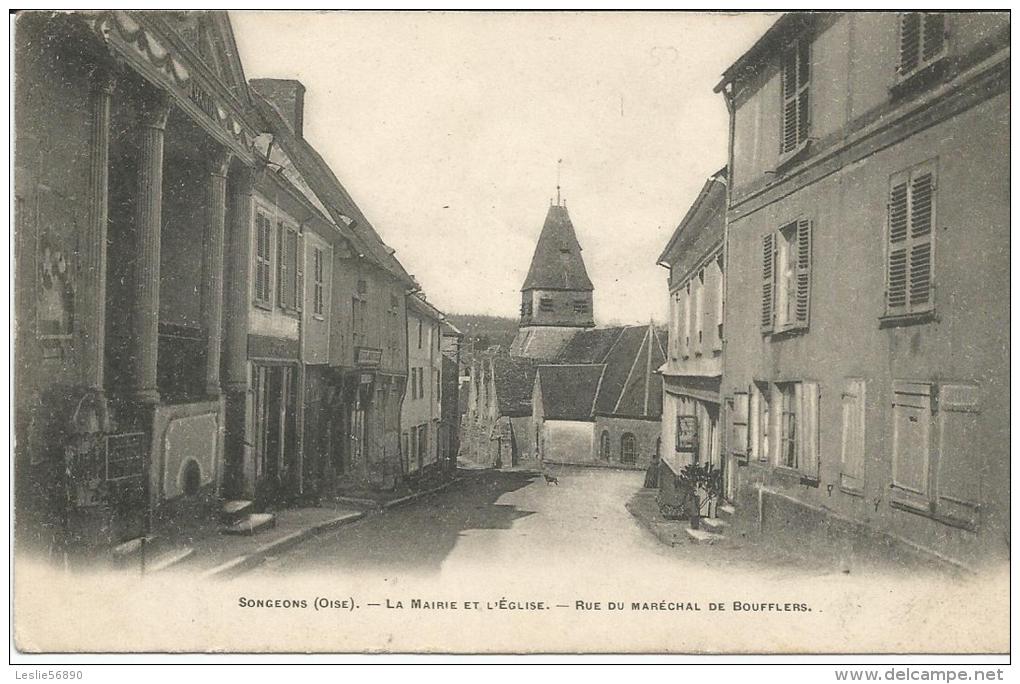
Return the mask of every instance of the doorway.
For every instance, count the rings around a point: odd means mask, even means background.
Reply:
[[[254,484],[256,502],[262,505],[280,503],[289,493],[289,476],[296,454],[296,405],[294,367],[282,365],[257,365],[253,366],[252,384],[254,395],[253,419],[254,425]]]

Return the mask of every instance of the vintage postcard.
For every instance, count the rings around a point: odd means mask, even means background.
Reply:
[[[12,15],[13,226],[15,301],[13,405],[13,643],[20,653],[1000,654],[1009,652],[1010,473],[1010,16],[1008,12],[821,12],[751,13],[144,11],[25,11]]]

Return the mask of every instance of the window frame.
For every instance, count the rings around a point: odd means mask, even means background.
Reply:
[[[620,438],[620,463],[633,464],[637,464],[638,446],[636,436],[631,432],[624,432]],[[628,451],[625,447],[626,444],[629,444],[631,448],[630,457],[627,456]]]

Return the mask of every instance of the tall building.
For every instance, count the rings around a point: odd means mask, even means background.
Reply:
[[[579,329],[594,328],[593,301],[593,285],[588,275],[581,253],[582,249],[578,241],[565,204],[556,203],[550,206],[522,289],[520,328],[511,348],[511,355],[532,358],[553,358]]]
[[[894,546],[957,562],[1009,557],[1009,300],[1009,259],[1010,19],[1008,13],[793,13],[785,15],[725,73],[720,85],[731,114],[722,392],[729,417],[728,452],[738,465],[737,504],[758,517],[766,534],[791,533],[798,544],[841,539],[839,554],[849,562],[873,550]]]

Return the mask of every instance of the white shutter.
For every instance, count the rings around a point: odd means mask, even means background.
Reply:
[[[819,479],[819,466],[818,421],[819,391],[818,384],[813,382],[804,382],[797,385],[798,395],[797,399],[798,445],[798,468],[803,475],[815,479]]]
[[[812,222],[807,219],[800,219],[797,223],[797,246],[795,314],[796,324],[800,327],[807,327],[809,323],[810,302],[812,233]]]
[[[730,450],[731,454],[742,457],[747,456],[748,424],[748,418],[749,398],[747,392],[736,392],[733,401],[733,408],[731,420],[730,443]]]
[[[860,379],[848,379],[842,398],[841,478],[840,487],[852,492],[862,492],[864,487],[865,421],[865,381]]]
[[[938,387],[938,456],[937,505],[940,513],[972,523],[977,522],[977,509],[981,501],[980,486],[980,474],[983,468],[982,452],[973,447],[979,442],[979,426],[978,388],[972,385],[949,384]]]
[[[927,499],[929,495],[929,480],[932,410],[931,384],[895,380],[893,396],[893,486]]]

